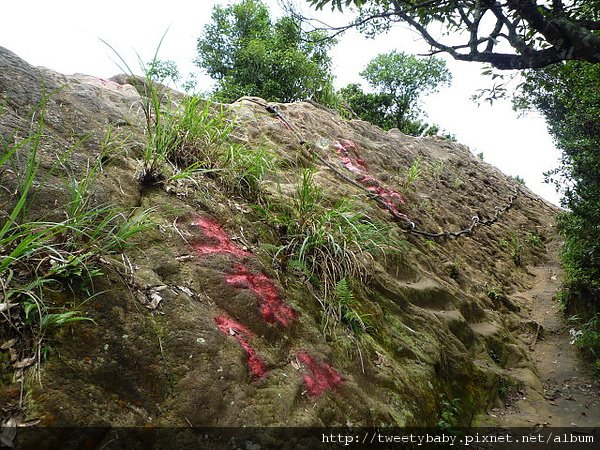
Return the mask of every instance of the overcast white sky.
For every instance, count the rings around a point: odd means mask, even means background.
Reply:
[[[150,60],[163,33],[169,28],[159,54],[160,59],[174,60],[183,74],[196,70],[192,62],[196,54],[196,41],[203,27],[210,19],[212,6],[216,4],[228,5],[228,0],[208,0],[196,1],[172,0],[168,2],[152,0],[106,0],[98,2],[84,2],[72,0],[57,0],[50,2],[42,0],[3,1],[0,31],[0,44],[32,64],[47,67],[62,73],[81,73],[107,78],[119,71],[109,50],[99,39],[109,42],[134,67],[137,61],[136,52],[146,61]],[[552,186],[543,183],[543,172],[555,167],[560,154],[553,144],[542,119],[533,113],[521,118],[513,111],[509,102],[499,102],[478,106],[468,99],[478,89],[490,86],[491,80],[480,75],[481,66],[471,63],[447,60],[454,77],[452,86],[426,99],[425,108],[431,122],[456,135],[459,142],[468,145],[474,153],[483,152],[486,161],[495,165],[508,174],[522,176],[530,188],[543,197],[558,204],[558,197]],[[398,28],[373,40],[368,40],[353,32],[343,37],[332,53],[337,88],[352,82],[360,82],[359,73],[373,56],[394,49],[415,53],[426,51],[426,46],[408,30]],[[329,13],[313,12],[316,17],[334,20]],[[276,0],[266,0],[274,12],[278,10]],[[209,87],[207,78],[201,78],[200,89]]]

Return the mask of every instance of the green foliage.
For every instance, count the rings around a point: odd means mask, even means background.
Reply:
[[[357,116],[361,119],[376,125],[386,130],[395,127],[392,118],[388,117],[386,113],[392,106],[392,97],[381,93],[365,93],[359,84],[353,83],[337,91],[342,104],[353,112]]]
[[[558,64],[539,71],[526,73],[521,95],[514,101],[517,108],[535,108],[544,115],[549,129],[562,153],[560,166],[547,174],[547,181],[554,183],[563,194],[562,205],[568,210],[559,216],[558,227],[564,241],[561,257],[565,271],[562,297],[567,311],[578,314],[583,322],[588,321],[590,330],[597,326],[597,314],[600,309],[600,234],[598,226],[600,222],[600,128],[598,120],[600,116],[600,65],[572,61],[562,64]],[[596,347],[596,359],[600,353]],[[588,345],[593,341],[584,341]]]
[[[230,118],[229,111],[223,106],[201,98],[197,96],[186,96],[175,110],[162,113],[164,117],[163,126],[166,133],[172,136],[167,146],[161,148],[155,154],[164,154],[165,163],[162,167],[163,171],[170,170],[170,179],[177,179],[187,177],[195,172],[210,173],[221,170],[225,154],[229,145],[227,140],[235,124]],[[171,167],[166,167],[169,163]]]
[[[457,174],[454,179],[452,183],[454,189],[458,189],[462,188],[465,183],[464,182]]]
[[[431,57],[423,59],[401,52],[392,51],[375,57],[360,74],[367,80],[371,87],[392,98],[392,114],[398,128],[402,129],[405,120],[412,116],[415,117],[418,111],[418,101],[421,96],[438,91],[440,86],[451,82],[451,75],[442,59]]]
[[[259,183],[266,171],[273,167],[274,156],[264,147],[252,149],[240,144],[228,142],[229,136],[235,125],[229,110],[224,106],[194,95],[172,98],[172,91],[157,83],[157,79],[174,78],[178,76],[177,68],[169,62],[165,63],[157,59],[159,45],[150,65],[141,65],[146,77],[134,84],[140,96],[145,117],[147,141],[142,155],[143,167],[140,177],[142,182],[152,184],[178,180],[184,178],[191,178],[195,173],[214,174],[230,192],[253,196],[258,193]],[[133,73],[127,64],[114,49],[107,44],[115,53],[121,61],[124,70],[134,77]]]
[[[65,312],[59,313],[49,313],[42,316],[40,324],[41,328],[44,329],[54,327],[59,327],[70,324],[83,321],[88,321],[93,322],[93,320],[89,318],[81,316],[79,311],[74,310],[70,310]]]
[[[446,171],[447,170],[446,165],[446,160],[440,159],[434,162],[433,162],[429,169],[431,175],[436,182],[438,182],[441,180],[442,176]]]
[[[437,245],[435,241],[431,239],[424,239],[423,241],[429,250],[435,250],[437,247]]]
[[[347,278],[343,278],[336,283],[334,290],[334,297],[337,308],[337,317],[355,334],[365,333],[371,326],[369,319],[369,315],[361,313],[359,310],[359,303],[355,296],[352,288]]]
[[[142,95],[143,100],[148,98],[144,95],[149,95],[150,100],[145,106],[147,140],[143,156],[143,169],[139,179],[146,183],[156,183],[171,179],[177,179],[198,171],[205,171],[207,167],[207,160],[199,156],[206,156],[210,150],[211,146],[221,144],[228,135],[233,125],[224,120],[225,114],[224,109],[211,108],[211,104],[197,97],[186,97],[177,105],[171,100],[170,95],[161,93],[158,86],[151,82],[148,75],[149,86]]]
[[[501,288],[491,288],[486,292],[486,296],[492,300],[494,301],[499,300],[506,300],[506,295],[503,289]]]
[[[174,143],[178,139],[177,132],[169,123],[173,106],[169,93],[165,87],[157,83],[155,79],[165,76],[169,76],[172,68],[162,63],[157,57],[165,35],[163,35],[148,66],[138,57],[145,78],[138,78],[129,65],[116,50],[107,41],[102,41],[115,55],[120,62],[119,68],[128,75],[140,98],[141,108],[144,114],[147,139],[142,155],[143,161],[143,166],[140,178],[141,182],[150,184],[164,181],[166,177],[164,170]]]
[[[347,104],[352,111],[362,119],[377,125],[386,130],[395,127],[407,134],[414,135],[436,135],[439,131],[439,127],[422,122],[419,118],[422,112],[419,107],[419,100],[421,96],[436,92],[441,85],[449,84],[451,80],[451,75],[445,65],[444,61],[435,57],[420,59],[412,55],[393,51],[389,53],[379,55],[372,60],[361,73],[376,93],[365,93],[358,84],[351,84],[340,90],[339,94],[343,103]]]
[[[525,185],[525,179],[518,175],[515,176],[509,176],[509,177],[511,180],[519,185]]]
[[[176,82],[182,78],[175,62],[171,60],[159,60],[156,56],[146,65],[146,69],[145,71],[150,80],[157,83],[164,83],[167,79]]]
[[[481,152],[477,154],[477,156],[480,161],[484,161],[484,154],[485,153]]]
[[[544,245],[542,240],[540,236],[535,233],[531,232],[528,232],[526,236],[527,243],[531,246],[535,248],[543,248]]]
[[[261,192],[261,182],[266,174],[275,168],[275,155],[264,145],[253,148],[242,144],[231,143],[223,147],[224,152],[219,162],[220,166],[220,170],[218,176],[223,185],[231,192],[253,199],[257,198]]]
[[[586,352],[590,354],[595,361],[596,375],[600,378],[600,313],[597,313],[586,320],[582,320],[576,316],[570,320],[580,323],[580,330],[571,329],[572,341],[575,344]]]
[[[461,401],[458,397],[452,400],[448,400],[443,394],[441,400],[441,406],[442,408],[439,419],[436,425],[439,429],[446,431],[451,431],[457,424],[459,419],[460,411],[460,403]]]
[[[254,199],[260,192],[260,184],[265,174],[274,168],[275,155],[265,146],[250,147],[244,144],[228,141],[229,136],[235,124],[226,108],[195,96],[190,96],[184,98],[175,112],[169,114],[164,123],[174,137],[167,150],[167,162],[171,164],[170,180],[190,177],[197,172],[212,175],[231,193],[238,194]]]
[[[505,2],[461,2],[434,0],[422,2],[379,0],[307,0],[318,9],[330,4],[332,9],[357,11],[358,16],[342,29],[356,28],[371,37],[384,33],[397,23],[406,24],[419,34],[430,47],[432,52],[445,52],[457,60],[488,63],[501,70],[545,67],[565,60],[576,60],[600,63],[600,38],[596,33],[600,25],[598,20],[600,9],[596,0],[586,0],[575,2],[515,1]],[[331,32],[339,32],[340,28],[332,28]],[[491,19],[487,26],[481,25]]]
[[[232,102],[243,96],[259,96],[268,101],[290,102],[297,100],[311,99],[326,103],[331,101],[332,79],[330,72],[331,61],[327,53],[334,41],[319,39],[323,36],[317,32],[306,33],[301,28],[301,23],[293,17],[283,17],[274,22],[271,19],[268,8],[259,0],[245,0],[227,7],[214,6],[210,23],[206,25],[197,43],[198,57],[195,62],[217,81],[216,95],[221,101]]]

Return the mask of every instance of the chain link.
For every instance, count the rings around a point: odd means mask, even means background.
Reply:
[[[267,112],[276,116],[295,136],[298,140],[300,144],[308,150],[310,155],[314,156],[318,161],[330,169],[337,177],[358,188],[366,193],[367,197],[377,202],[382,208],[387,209],[403,232],[410,234],[418,235],[430,238],[445,239],[452,239],[467,235],[472,235],[477,226],[490,226],[499,220],[501,214],[511,209],[519,195],[522,194],[531,199],[539,202],[544,203],[542,200],[530,196],[517,186],[514,186],[514,190],[504,206],[494,208],[494,214],[492,218],[488,219],[481,219],[477,214],[471,218],[470,225],[463,229],[456,231],[444,230],[440,232],[433,232],[422,229],[416,226],[414,222],[405,215],[394,211],[390,205],[378,195],[365,189],[361,184],[344,174],[317,152],[311,144],[307,142],[291,123],[287,119],[280,110],[278,106],[250,98],[244,98],[242,99],[256,104],[264,108]]]

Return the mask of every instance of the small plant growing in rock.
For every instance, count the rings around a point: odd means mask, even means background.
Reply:
[[[449,431],[456,427],[458,422],[458,418],[460,414],[460,399],[456,398],[452,400],[449,400],[442,394],[440,403],[442,408],[439,419],[436,425],[441,430]]]
[[[494,301],[506,299],[506,295],[502,289],[500,288],[490,288],[486,293],[487,297]]]
[[[434,240],[430,239],[426,239],[423,241],[429,250],[435,250],[437,247],[437,245]]]
[[[390,226],[378,224],[364,214],[356,211],[352,203],[347,199],[342,199],[331,205],[326,203],[323,193],[314,183],[312,169],[305,169],[292,199],[282,199],[277,203],[269,205],[261,210],[267,221],[279,228],[281,236],[281,243],[274,255],[274,259],[282,260],[284,266],[291,266],[302,271],[311,281],[321,289],[325,298],[332,294],[338,282],[344,278],[363,280],[368,275],[370,265],[374,255],[383,256],[385,250],[400,244],[396,239],[390,237]]]
[[[437,182],[439,182],[443,174],[446,170],[446,161],[442,159],[439,159],[430,166],[430,172],[433,179]]]
[[[429,213],[434,213],[436,209],[436,207],[433,201],[429,198],[425,198],[419,203],[419,207],[420,209]]]
[[[417,181],[421,178],[422,172],[421,161],[421,157],[415,159],[407,171],[404,186],[405,191],[411,189],[416,181]]]
[[[461,260],[457,258],[453,261],[447,266],[448,275],[453,279],[456,280],[459,278],[461,271],[463,267],[463,264]]]
[[[168,180],[184,178],[195,172],[208,172],[215,171],[215,161],[222,153],[219,149],[225,142],[234,125],[225,108],[196,96],[184,96],[179,99],[174,98],[173,92],[158,82],[167,79],[177,80],[179,73],[174,63],[158,60],[158,53],[165,35],[163,35],[150,63],[146,64],[139,59],[144,78],[137,77],[129,65],[111,45],[103,41],[113,52],[120,62],[119,66],[128,76],[139,95],[141,108],[145,119],[144,123],[147,141],[142,154],[142,168],[139,180],[146,184],[163,183]]]
[[[518,235],[512,233],[510,240],[504,239],[500,239],[500,246],[505,249],[509,251],[511,259],[512,259],[516,266],[521,266],[523,262],[523,254],[524,248],[522,243]]]
[[[520,185],[525,185],[525,179],[518,175],[515,176],[510,176],[509,178],[517,184]]]
[[[371,326],[369,319],[369,315],[361,313],[358,309],[359,303],[355,296],[350,283],[347,278],[343,278],[336,283],[334,290],[334,296],[335,302],[333,306],[338,310],[335,313],[341,322],[345,324],[354,334],[358,334],[366,332]]]
[[[498,384],[497,393],[499,398],[505,401],[511,401],[511,394],[513,394],[522,387],[519,382],[505,377],[501,377]]]
[[[484,161],[484,154],[485,153],[481,152],[477,154],[477,156],[480,161]]]
[[[526,236],[526,240],[530,246],[537,248],[542,248],[544,245],[540,236],[532,232],[528,232]]]
[[[454,189],[458,189],[462,187],[464,185],[464,181],[458,176],[457,175],[454,179],[452,184]]]
[[[242,144],[233,143],[226,146],[226,150],[220,162],[221,168],[218,176],[222,183],[233,192],[241,195],[245,197],[254,199],[259,196],[261,188],[261,182],[266,174],[274,169],[275,165],[275,156],[265,145],[252,148]]]

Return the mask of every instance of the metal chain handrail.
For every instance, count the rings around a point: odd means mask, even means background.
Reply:
[[[360,184],[341,172],[332,164],[320,155],[303,137],[287,119],[280,110],[277,105],[261,102],[252,98],[243,98],[243,100],[254,103],[264,108],[268,113],[273,114],[284,123],[284,124],[296,137],[301,145],[305,147],[316,159],[331,170],[335,175],[365,192],[367,196],[375,201],[390,213],[403,232],[423,236],[430,238],[441,238],[450,239],[472,234],[477,226],[485,225],[490,226],[499,220],[500,215],[510,209],[520,193],[534,200],[539,201],[539,199],[533,198],[525,193],[516,185],[506,204],[502,207],[496,206],[493,217],[489,219],[482,219],[477,215],[473,216],[469,226],[458,231],[454,231],[444,230],[436,233],[418,228],[407,216],[400,214],[393,210],[391,206],[378,195],[367,190]]]

